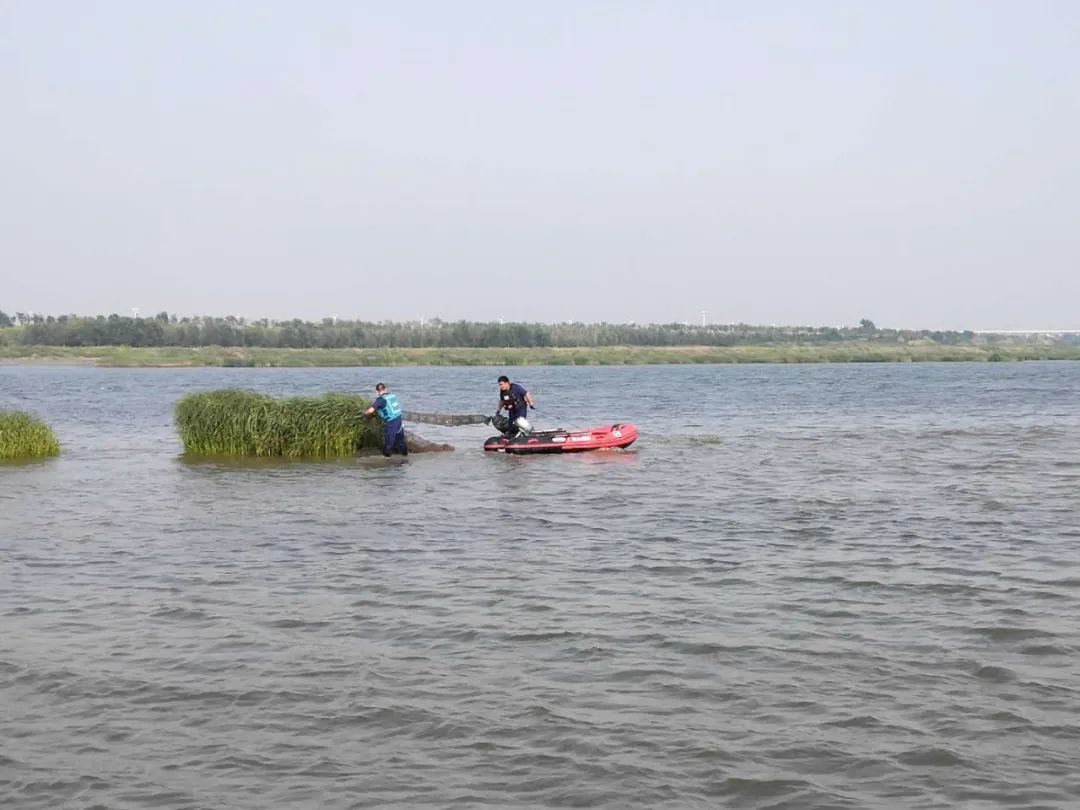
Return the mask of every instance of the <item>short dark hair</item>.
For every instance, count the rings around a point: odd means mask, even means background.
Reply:
[[[505,382],[509,383],[510,381],[508,377],[504,375],[503,375],[498,378],[498,382],[501,382],[499,383]]]
[[[386,385],[381,382],[376,384],[375,389],[377,392],[381,391],[386,390]]]

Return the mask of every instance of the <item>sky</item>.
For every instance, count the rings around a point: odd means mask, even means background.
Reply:
[[[507,2],[273,2],[3,0],[0,11],[0,310],[51,313],[157,313],[319,318],[730,323],[836,325],[871,318],[881,328],[1080,329],[1080,4],[1069,0],[916,0],[904,3],[704,0]]]

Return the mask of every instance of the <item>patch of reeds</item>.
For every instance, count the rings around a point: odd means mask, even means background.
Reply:
[[[382,447],[382,429],[379,420],[363,415],[371,403],[362,397],[348,394],[329,394],[318,397],[294,397],[282,399],[247,390],[226,389],[187,395],[177,404],[175,419],[186,454],[205,456],[229,456],[307,458],[324,458],[351,455],[360,449]]]
[[[0,460],[15,460],[41,458],[55,456],[60,453],[60,445],[51,428],[43,422],[30,414],[19,411],[0,411]]]

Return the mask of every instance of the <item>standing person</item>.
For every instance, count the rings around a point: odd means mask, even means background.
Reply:
[[[393,452],[400,451],[400,455],[407,456],[408,450],[403,423],[403,412],[398,398],[382,383],[377,383],[375,390],[378,397],[365,412],[365,416],[377,413],[384,425],[384,443],[383,456],[390,457]]]
[[[521,385],[516,382],[512,383],[507,376],[503,375],[498,378],[500,393],[500,401],[497,411],[505,407],[511,424],[528,430],[527,411],[529,407],[534,407],[533,399],[530,393]],[[524,420],[524,425],[519,424],[518,419]]]

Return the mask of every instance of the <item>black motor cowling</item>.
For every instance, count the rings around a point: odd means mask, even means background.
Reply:
[[[500,413],[497,413],[489,419],[491,424],[497,431],[511,437],[518,431],[512,424],[509,417]]]

